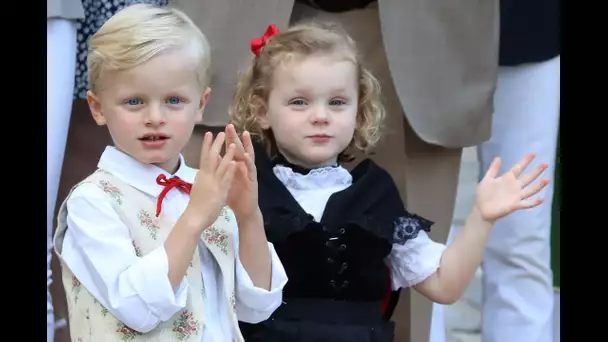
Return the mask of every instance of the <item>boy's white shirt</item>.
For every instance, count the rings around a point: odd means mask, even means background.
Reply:
[[[141,258],[135,255],[128,229],[114,210],[101,189],[94,184],[85,183],[75,189],[67,203],[68,210],[67,221],[68,227],[62,247],[63,260],[85,288],[118,319],[134,330],[150,331],[160,322],[168,319],[185,307],[188,284],[185,277],[175,294],[168,280],[168,261],[166,253],[162,246]],[[265,320],[281,305],[283,288],[287,281],[287,276],[272,244],[268,243],[272,261],[271,291],[255,287],[236,253],[235,285],[236,295],[236,309],[239,320],[254,323]],[[180,155],[180,168],[173,176],[155,166],[141,163],[112,147],[107,147],[100,159],[98,167],[111,173],[116,177],[156,200],[164,187],[156,184],[156,177],[163,172],[167,177],[176,176],[187,182],[193,183],[197,170],[187,166]],[[199,246],[205,307],[204,316],[205,327],[201,341],[208,342],[232,341],[229,316],[225,296],[221,295],[222,287],[219,269],[210,253],[200,241]],[[173,187],[167,194],[162,203],[162,214],[178,218],[185,209],[190,196]],[[235,252],[239,245],[237,225],[234,220]],[[98,224],[101,216],[104,220],[103,224]]]

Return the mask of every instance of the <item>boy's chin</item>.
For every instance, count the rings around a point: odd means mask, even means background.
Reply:
[[[176,155],[169,155],[165,153],[159,151],[154,153],[143,153],[134,157],[141,162],[146,164],[150,164],[159,166],[160,165],[164,165],[175,161],[179,161],[179,157]]]

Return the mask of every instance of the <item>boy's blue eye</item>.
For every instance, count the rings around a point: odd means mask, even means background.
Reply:
[[[142,104],[141,103],[142,101],[138,98],[132,98],[127,100],[127,104],[135,106],[136,105]]]
[[[167,103],[175,105],[175,104],[179,104],[181,102],[180,98],[176,97],[177,96],[172,96],[167,99]]]

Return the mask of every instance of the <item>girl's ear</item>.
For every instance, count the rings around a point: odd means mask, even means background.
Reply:
[[[263,130],[266,130],[270,128],[270,125],[267,114],[267,107],[263,100],[258,97],[254,97],[252,103],[253,101],[252,106],[255,113],[256,119],[258,123]]]
[[[270,128],[270,124],[269,123],[266,115],[264,113],[263,117],[262,115],[258,115],[257,118],[257,120],[260,126],[263,130],[267,130]]]

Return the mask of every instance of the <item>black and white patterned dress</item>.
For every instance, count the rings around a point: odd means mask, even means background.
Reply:
[[[88,42],[90,38],[110,17],[123,8],[134,4],[141,3],[154,4],[164,6],[168,4],[168,0],[82,0],[85,16],[85,20],[77,20],[77,52],[74,97],[76,99],[84,99],[88,88],[87,71],[87,62]]]
[[[255,145],[259,203],[263,217],[267,241],[272,243],[289,279],[283,290],[283,304],[265,321],[255,324],[239,323],[246,342],[292,341],[297,342],[394,342],[394,327],[390,320],[398,301],[400,289],[418,285],[438,270],[446,245],[432,241],[428,235],[433,222],[406,210],[398,189],[390,174],[370,159],[364,159],[350,171],[338,164],[310,169],[289,162],[280,154],[270,159],[261,143]]]

